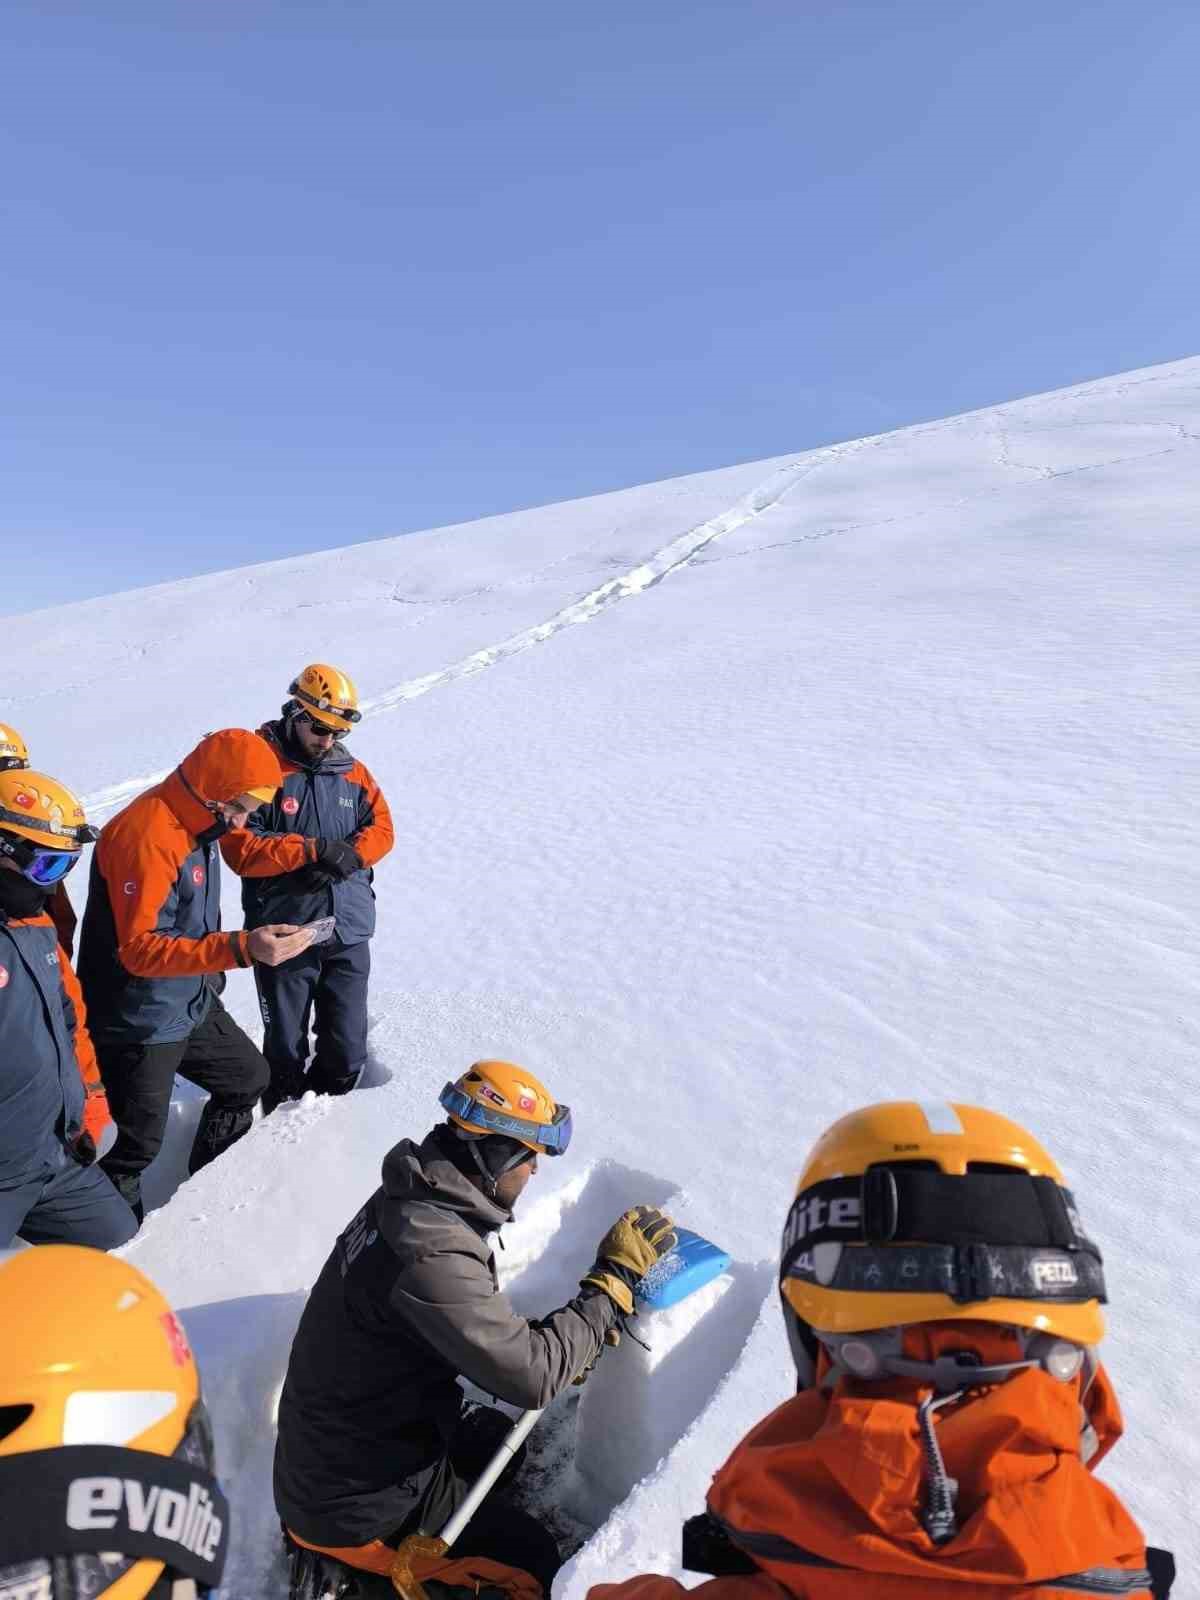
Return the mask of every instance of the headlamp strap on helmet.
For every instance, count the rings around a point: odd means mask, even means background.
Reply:
[[[44,827],[49,835],[42,847],[48,849],[65,848],[69,849],[96,842],[99,837],[99,830],[90,824],[70,825],[58,824],[53,826],[26,812],[18,812],[0,805],[0,824],[7,822],[27,829]]]
[[[0,1567],[53,1556],[109,1551],[156,1560],[212,1589],[220,1583],[229,1544],[229,1504],[214,1476],[179,1459],[108,1445],[73,1445],[0,1457],[0,1505],[21,1507],[19,1516],[5,1517],[0,1525]]]
[[[828,1242],[866,1247],[842,1253],[833,1286],[843,1289],[945,1294],[962,1304],[997,1297],[1064,1299],[1105,1298],[1101,1252],[1079,1229],[1072,1196],[1052,1179],[1019,1172],[950,1174],[900,1166],[872,1168],[862,1175],[821,1181],[802,1191],[793,1204],[784,1233],[780,1276],[804,1275],[814,1247]]]

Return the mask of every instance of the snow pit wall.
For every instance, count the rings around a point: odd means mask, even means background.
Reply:
[[[727,1369],[721,1340],[706,1353],[714,1360],[705,1360],[704,1339],[694,1340],[700,1325],[733,1288],[733,1277],[726,1273],[670,1308],[640,1312],[635,1330],[650,1348],[645,1350],[627,1336],[616,1349],[606,1349],[584,1385],[579,1407],[575,1447],[576,1477],[570,1507],[574,1514],[596,1525],[667,1456]]]

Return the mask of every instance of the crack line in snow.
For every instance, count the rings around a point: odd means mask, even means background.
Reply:
[[[799,483],[828,462],[877,445],[883,436],[876,435],[828,447],[783,467],[724,512],[678,536],[642,562],[562,608],[545,621],[473,653],[441,669],[401,683],[360,704],[364,719],[386,712],[438,688],[476,674],[551,639],[566,628],[590,621],[618,603],[649,590],[690,563],[716,540],[746,525],[779,503]],[[81,797],[88,816],[116,808],[167,776],[170,769],[121,781]]]

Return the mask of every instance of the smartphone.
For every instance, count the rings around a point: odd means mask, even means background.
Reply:
[[[334,916],[326,916],[302,927],[311,931],[313,935],[311,943],[320,943],[329,940],[334,934],[336,920]]]

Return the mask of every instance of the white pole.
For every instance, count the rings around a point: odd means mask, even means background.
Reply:
[[[543,1413],[543,1408],[524,1410],[499,1446],[495,1454],[458,1509],[436,1536],[449,1548],[463,1531],[480,1504],[516,1453],[522,1443]]]

